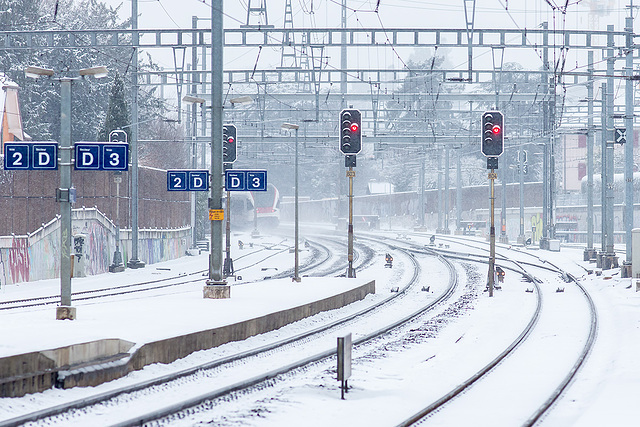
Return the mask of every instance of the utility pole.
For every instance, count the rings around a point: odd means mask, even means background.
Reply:
[[[71,152],[72,148],[71,121],[71,94],[72,78],[60,78],[61,90],[61,118],[60,141],[60,187],[58,199],[60,203],[60,224],[61,245],[60,249],[61,259],[60,271],[61,289],[61,301],[56,313],[56,318],[60,320],[69,319],[73,321],[76,317],[76,308],[71,306],[71,266],[70,253],[72,237],[71,220]]]
[[[426,154],[423,147],[421,154],[419,158],[420,164],[420,168],[419,183],[418,187],[419,195],[418,200],[420,205],[418,211],[420,218],[418,222],[421,231],[426,231],[425,222],[425,201],[424,197],[425,187],[425,170]]]
[[[475,8],[476,0],[464,0],[465,16],[465,20],[467,36],[468,52],[468,76],[467,80],[471,83],[473,80],[473,47],[472,49],[473,42],[474,24],[475,12]]]
[[[341,66],[342,70],[347,70],[347,63],[348,59],[347,54],[347,33],[343,31],[341,34]],[[346,98],[347,90],[347,76],[346,72],[342,72],[341,75],[340,89],[342,97],[342,109],[346,108],[347,104]],[[341,29],[347,29],[347,11],[346,0],[342,0],[341,17]]]
[[[138,247],[138,234],[139,230],[138,223],[139,192],[138,171],[138,66],[138,57],[139,35],[137,31],[138,27],[138,0],[132,0],[132,43],[133,49],[131,61],[132,89],[131,126],[131,138],[130,145],[132,166],[131,171],[131,218],[132,240],[132,249],[131,256],[127,263],[127,267],[136,269],[145,267],[145,263],[139,260]]]
[[[492,48],[493,76],[496,100],[495,103],[495,110],[500,112],[499,98],[504,59],[504,54],[505,46],[497,46]],[[500,242],[504,243],[508,243],[508,239],[506,233],[506,172],[502,179],[502,198],[501,221]],[[501,160],[502,168],[506,171],[507,167],[505,158]]]
[[[595,257],[596,253],[594,246],[594,226],[593,215],[594,211],[593,190],[593,174],[594,128],[594,122],[593,118],[594,112],[594,87],[593,83],[594,63],[594,51],[588,51],[588,70],[587,93],[587,161],[587,245],[583,256],[584,261],[588,261]]]
[[[223,258],[222,254],[223,240],[223,228],[224,212],[222,208],[223,182],[223,155],[222,151],[223,135],[223,111],[222,107],[223,93],[223,0],[213,0],[211,9],[212,35],[212,53],[211,57],[212,65],[212,85],[211,89],[212,97],[211,150],[211,195],[209,201],[209,209],[211,224],[211,250],[209,262],[209,274],[203,292],[204,298],[230,298],[230,288],[224,280],[222,272]]]
[[[445,176],[444,207],[444,225],[443,234],[450,234],[449,224],[450,212],[450,155],[450,151],[449,146],[445,146]]]
[[[543,100],[543,139],[544,143],[543,156],[543,187],[542,236],[539,244],[541,249],[548,249],[549,245],[549,218],[551,215],[549,207],[550,189],[551,185],[549,159],[549,148],[550,110],[550,100]],[[548,85],[550,80],[549,73],[548,32],[548,22],[543,22],[542,26],[544,31],[543,36],[543,68],[545,72],[542,78],[543,84]],[[547,94],[551,90],[547,88]]]
[[[602,261],[606,253],[606,246],[607,240],[606,236],[607,224],[607,210],[606,189],[608,180],[606,171],[607,157],[607,83],[602,83],[601,88],[601,129],[602,127],[601,134],[601,252],[598,257],[599,260],[598,267],[602,269]]]
[[[633,183],[633,171],[634,163],[633,159],[634,141],[634,96],[633,63],[634,42],[633,23],[633,0],[630,0],[629,15],[626,19],[626,53],[625,78],[625,123],[626,133],[625,156],[625,208],[624,217],[626,252],[626,258],[624,262],[621,277],[632,277],[632,272],[631,266],[632,262],[632,237],[634,206]]]
[[[614,103],[614,70],[615,60],[613,47],[614,45],[614,25],[607,25],[607,45],[611,48],[607,48],[607,91],[606,96],[607,100],[606,107],[607,114],[606,119],[606,150],[607,159],[605,168],[607,179],[605,187],[606,195],[606,208],[607,212],[606,225],[606,252],[602,268],[607,269],[617,267],[617,263],[615,259],[614,242],[614,143],[613,139],[614,127],[613,119]]]
[[[456,230],[458,231],[462,230],[462,217],[461,219],[462,211],[462,184],[461,161],[461,149],[458,149],[456,153],[457,154],[456,159]]]
[[[438,191],[437,190],[438,197],[438,225],[436,233],[444,233],[443,220],[443,196],[442,183],[443,177],[442,152],[442,148],[438,146],[437,151],[437,183]]]
[[[522,142],[522,134],[523,124],[520,119],[518,129],[518,143],[519,147],[518,158],[519,182],[519,221],[520,225],[519,230],[518,243],[524,245],[526,240],[525,237],[524,205],[524,181],[525,169],[527,162],[525,151]],[[520,104],[518,104],[518,113],[520,113]]]

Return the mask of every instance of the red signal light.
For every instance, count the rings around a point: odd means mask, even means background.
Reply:
[[[352,123],[350,127],[351,131],[353,132],[357,132],[359,128],[359,127],[358,123]]]
[[[499,125],[494,125],[492,129],[492,132],[495,134],[497,134],[501,132],[501,129]]]
[[[227,139],[228,143],[232,143],[231,144],[235,142],[233,141],[235,141],[233,136],[231,136]]]

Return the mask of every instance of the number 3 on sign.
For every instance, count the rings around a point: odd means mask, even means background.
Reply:
[[[266,171],[247,171],[247,177],[248,187],[247,189],[251,191],[266,191],[267,187],[267,175]]]

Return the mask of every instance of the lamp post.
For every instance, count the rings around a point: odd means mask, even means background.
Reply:
[[[500,45],[498,46],[493,46],[492,49],[493,76],[493,80],[495,91],[496,100],[495,107],[496,111],[500,111],[499,101],[501,80],[504,61],[504,56],[505,46]],[[501,220],[500,243],[508,243],[508,238],[506,232],[506,177],[502,179],[502,201]],[[503,158],[502,163],[504,169],[505,158]]]
[[[295,259],[294,276],[291,281],[300,282],[299,271],[299,224],[298,195],[299,191],[298,178],[298,136],[299,124],[283,123],[281,127],[288,130],[295,130],[295,172],[294,170],[295,178],[294,207],[294,238],[295,242],[294,245]]]
[[[109,267],[109,272],[121,272],[125,270],[125,268],[122,262],[122,258],[120,250],[120,205],[120,185],[122,182],[122,171],[114,171],[114,181],[116,184],[116,229],[115,250],[112,263]]]
[[[197,167],[197,150],[196,141],[197,133],[196,110],[198,104],[204,107],[206,100],[200,97],[188,95],[185,95],[182,99],[184,102],[192,104],[192,120],[191,127],[192,148],[191,167],[195,170]],[[197,248],[196,217],[196,196],[195,192],[191,192],[191,226],[192,240],[191,249],[194,250]]]
[[[60,187],[56,192],[56,199],[60,204],[60,234],[61,238],[60,257],[60,270],[61,298],[60,305],[56,309],[56,319],[61,320],[68,319],[73,321],[76,317],[76,308],[71,306],[71,262],[70,253],[72,240],[71,235],[72,231],[71,224],[71,205],[75,200],[75,191],[71,185],[71,153],[72,149],[71,116],[71,86],[73,81],[90,75],[96,78],[106,77],[108,72],[105,66],[100,66],[78,70],[79,77],[62,77],[55,79],[60,82],[61,114],[59,147],[60,153]],[[52,78],[55,74],[54,70],[34,66],[30,66],[25,69],[25,76],[36,79],[42,76]]]

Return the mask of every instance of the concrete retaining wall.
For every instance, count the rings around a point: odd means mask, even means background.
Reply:
[[[55,218],[28,236],[8,236],[0,237],[0,287],[4,285],[59,277],[60,265],[60,227],[59,218]],[[105,273],[111,263],[115,247],[115,225],[103,214],[95,208],[87,209],[72,209],[72,231],[74,235],[81,234],[86,236],[85,245],[83,249],[85,274],[90,275]],[[139,258],[147,264],[151,264],[184,256],[190,241],[190,228],[151,230],[139,230]],[[124,264],[128,261],[132,244],[130,230],[121,230],[121,250]]]
[[[234,324],[174,337],[137,346],[132,343],[118,339],[110,339],[74,345],[61,348],[0,359],[0,397],[13,397],[45,390],[54,385],[59,388],[69,388],[77,386],[93,386],[125,376],[132,371],[141,369],[152,363],[171,363],[196,351],[208,349],[233,341],[239,341],[255,335],[272,331],[289,324],[324,311],[340,308],[359,300],[365,299],[366,295],[375,293],[375,280],[358,287],[324,299]]]

